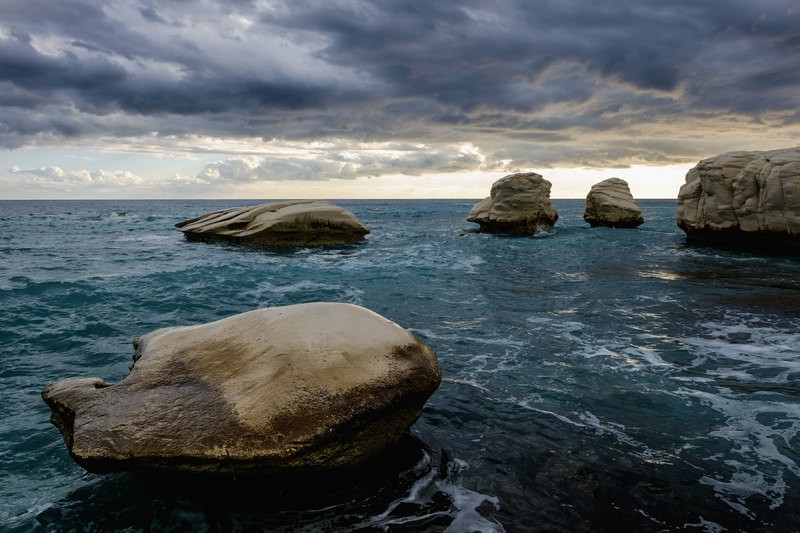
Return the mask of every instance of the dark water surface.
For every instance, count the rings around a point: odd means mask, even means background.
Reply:
[[[647,222],[637,230],[589,229],[582,219],[583,201],[554,201],[561,217],[553,231],[536,237],[518,238],[469,233],[469,201],[340,201],[372,230],[365,243],[353,246],[269,251],[185,241],[172,224],[210,210],[255,202],[207,201],[0,202],[0,529],[7,531],[572,531],[799,531],[800,522],[800,259],[687,247],[674,221],[674,201],[641,201]],[[146,473],[90,475],[72,462],[39,394],[48,383],[68,376],[98,376],[114,382],[127,376],[133,338],[159,327],[202,323],[252,309],[314,301],[352,302],[375,310],[416,333],[438,352],[444,380],[406,439],[364,471],[322,478],[209,479]]]

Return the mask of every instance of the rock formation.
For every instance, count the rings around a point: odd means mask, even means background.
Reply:
[[[191,240],[227,241],[251,245],[306,245],[343,244],[361,241],[369,231],[358,218],[349,211],[326,201],[313,201],[307,200],[272,203],[246,207],[232,208],[208,213],[194,219],[181,222],[175,225]]]
[[[403,328],[364,307],[339,303],[315,303],[255,310],[203,325],[159,329],[135,340],[134,364],[128,377],[114,385],[97,378],[70,378],[47,386],[41,395],[52,410],[51,420],[59,429],[74,460],[91,472],[107,472],[141,468],[207,472],[256,473],[332,469],[360,464],[399,439],[420,415],[423,405],[442,378],[434,350]]]
[[[466,220],[480,224],[479,232],[492,233],[504,233],[530,235],[535,233],[541,228],[550,228],[557,222],[558,215],[550,200],[551,183],[535,173],[519,173],[506,176],[494,182],[491,188],[490,196],[479,202],[473,207]]]
[[[752,151],[730,152],[701,161],[687,173],[686,183],[680,188],[676,218],[678,226],[686,232],[688,241],[776,248],[781,250],[800,249],[800,147],[762,152]]]
[[[641,210],[631,194],[627,182],[619,178],[609,178],[592,186],[585,203],[584,220],[593,227],[602,226],[620,228],[635,228],[642,224],[644,220]]]

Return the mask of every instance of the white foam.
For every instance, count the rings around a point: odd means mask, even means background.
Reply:
[[[702,478],[702,483],[713,487],[717,496],[738,512],[753,517],[745,502],[750,496],[759,495],[768,500],[773,510],[783,504],[786,487],[784,476],[788,474],[800,479],[800,468],[793,455],[787,454],[800,434],[800,406],[794,397],[785,395],[795,387],[800,369],[800,324],[795,320],[771,324],[763,315],[730,314],[721,321],[710,321],[700,324],[706,330],[703,335],[682,339],[684,345],[695,357],[689,370],[693,376],[675,378],[682,383],[703,385],[701,391],[682,387],[677,394],[697,401],[722,415],[724,422],[711,429],[706,437],[714,440],[715,449],[727,441],[728,447],[724,454],[727,474]],[[717,454],[709,460],[720,460]]]
[[[124,235],[115,239],[116,242],[132,242],[152,244],[161,244],[168,242],[178,241],[183,237],[179,234],[167,234],[151,233],[153,234],[129,235]]]
[[[800,374],[800,322],[783,324],[782,327],[765,324],[763,316],[745,315],[729,316],[722,322],[706,322],[699,325],[706,329],[706,335],[683,338],[682,343],[696,356],[693,365],[699,367],[714,362],[714,371],[718,375],[736,373],[736,378],[759,382],[785,383],[796,381],[796,374]]]
[[[458,259],[450,265],[450,269],[469,274],[475,274],[479,272],[475,267],[486,262],[482,257],[476,255]]]
[[[637,365],[642,361],[648,365],[653,366],[670,366],[670,364],[663,360],[658,353],[658,352],[652,349],[640,347],[629,347],[622,352],[630,354],[632,359],[635,360]]]
[[[499,501],[497,497],[487,496],[454,484],[443,482],[437,482],[438,488],[450,496],[457,510],[454,519],[444,531],[448,533],[476,532],[485,533],[500,533],[506,531],[501,524],[486,519],[477,511],[478,507],[487,502],[494,505],[495,509],[499,509]]]
[[[697,528],[701,529],[705,533],[722,533],[728,529],[715,522],[706,520],[700,515],[698,523],[683,523],[683,529],[692,528]]]
[[[390,518],[391,513],[403,503],[420,503],[424,502],[422,495],[424,491],[430,487],[436,474],[435,470],[430,468],[431,461],[429,454],[425,453],[412,471],[418,474],[424,472],[428,468],[428,472],[413,483],[407,495],[390,503],[384,512],[369,519],[369,525],[380,526],[385,529],[391,525],[396,525],[419,519],[419,517],[394,517]]]
[[[597,338],[593,330],[579,321],[560,320],[547,317],[534,316],[527,319],[528,323],[532,325],[535,330],[545,330],[551,335],[576,345],[570,354],[586,359],[601,357],[609,362],[616,363],[617,368],[636,371],[646,368],[659,371],[665,371],[672,367],[671,363],[666,362],[656,350],[650,347],[634,345],[629,338],[617,338],[609,339]],[[653,340],[644,335],[645,340]]]
[[[286,296],[301,292],[333,292],[339,295],[336,301],[358,304],[363,304],[363,299],[364,291],[356,288],[323,283],[318,283],[306,280],[303,280],[298,282],[284,285],[279,285],[273,284],[268,281],[262,281],[253,289],[243,293],[246,297],[254,299],[260,305],[281,305]]]
[[[506,336],[493,336],[475,337],[457,333],[449,334],[442,334],[426,329],[410,328],[412,331],[430,339],[450,341],[465,341],[470,343],[491,345],[496,346],[505,346],[517,349],[525,347],[527,343],[515,340]]]
[[[783,502],[787,486],[780,475],[774,480],[767,480],[762,472],[749,473],[745,472],[736,472],[728,481],[712,478],[705,476],[700,479],[700,483],[712,487],[719,499],[723,501],[736,511],[752,519],[756,518],[755,514],[746,507],[746,499],[753,496],[760,496],[770,501],[770,509],[777,509]]]
[[[605,422],[591,412],[586,411],[577,414],[584,427],[594,428],[600,434],[609,434],[615,437],[618,442],[636,448],[648,448],[636,440],[626,433],[626,426],[615,422]]]
[[[490,392],[490,390],[486,387],[480,383],[473,379],[461,378],[453,378],[445,377],[442,381],[453,383],[465,385],[475,388],[484,392]]]
[[[450,464],[450,474],[445,479],[436,481],[436,485],[440,490],[448,495],[456,509],[454,519],[445,530],[445,533],[478,532],[483,533],[500,533],[505,531],[501,524],[485,519],[477,510],[484,503],[492,504],[495,510],[499,509],[499,498],[492,496],[488,496],[466,488],[456,482],[462,472],[470,467],[464,460],[454,459]],[[455,482],[450,479],[456,478]]]
[[[523,408],[553,417],[566,424],[583,429],[592,429],[599,435],[611,435],[618,443],[631,447],[631,452],[647,463],[656,464],[671,464],[677,459],[677,455],[664,451],[655,450],[631,436],[628,432],[628,428],[623,424],[603,420],[593,413],[587,411],[570,413],[573,418],[562,414],[536,407],[532,404],[537,403],[536,394],[521,400],[512,399],[513,403]]]
[[[493,533],[501,533],[505,531],[501,524],[484,518],[477,509],[486,502],[492,504],[495,509],[499,509],[499,501],[497,497],[482,494],[462,486],[459,481],[459,473],[469,467],[465,461],[454,459],[448,465],[448,476],[444,479],[436,479],[439,470],[431,468],[431,457],[425,452],[423,457],[414,468],[413,472],[419,476],[409,489],[407,494],[391,502],[383,512],[357,525],[358,528],[365,527],[379,528],[387,531],[393,526],[424,522],[433,517],[439,516],[453,518],[445,531],[452,533],[470,532]],[[426,504],[437,491],[448,494],[453,508],[420,515],[402,516],[392,516],[393,512],[402,504]]]
[[[709,432],[708,437],[730,442],[730,449],[725,455],[729,459],[724,463],[733,471],[728,479],[704,477],[700,482],[712,486],[720,498],[737,511],[750,516],[750,511],[746,508],[745,500],[752,495],[760,495],[770,501],[770,508],[777,508],[783,503],[786,487],[783,477],[785,471],[800,478],[800,466],[790,457],[782,453],[781,449],[788,447],[800,433],[800,405],[794,403],[727,397],[728,390],[715,394],[710,392],[683,390],[684,395],[695,398],[725,416],[725,423]],[[730,459],[738,455],[742,461]]]

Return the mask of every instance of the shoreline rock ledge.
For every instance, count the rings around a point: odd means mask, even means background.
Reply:
[[[231,208],[208,213],[196,218],[177,223],[176,227],[190,240],[224,241],[250,245],[311,245],[344,244],[362,241],[369,231],[353,213],[328,201],[314,200],[302,200],[270,203],[244,207]]]
[[[689,242],[741,246],[758,249],[800,252],[800,147],[768,151],[741,151],[725,153],[701,161],[687,173],[685,184],[680,188],[676,218],[677,225],[685,231]]]
[[[557,222],[558,214],[550,200],[550,192],[552,184],[537,173],[517,173],[503,177],[493,183],[489,196],[475,205],[470,212],[467,221],[480,224],[479,233],[503,233],[521,235],[532,235],[541,229],[549,229]]]
[[[625,180],[618,178],[610,178],[593,185],[587,196],[585,204],[584,220],[594,227],[635,228],[642,224],[644,220],[641,210],[631,194],[628,184]]]
[[[144,469],[214,473],[279,473],[332,470],[360,465],[400,439],[421,414],[423,405],[440,383],[441,371],[434,351],[410,332],[370,310],[351,304],[322,302],[254,310],[203,325],[159,329],[135,340],[134,364],[128,377],[113,385],[99,378],[74,378],[58,381],[45,388],[41,395],[52,411],[51,421],[59,428],[72,458],[85,469],[97,473]]]

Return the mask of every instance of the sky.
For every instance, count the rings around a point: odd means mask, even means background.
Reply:
[[[800,145],[800,0],[286,0],[0,0],[0,199],[83,198],[480,198],[487,195],[492,182],[512,172],[535,171],[551,181],[553,198],[584,198],[592,184],[614,175],[627,180],[635,198],[675,198],[687,171],[699,160],[732,150],[766,150]]]

